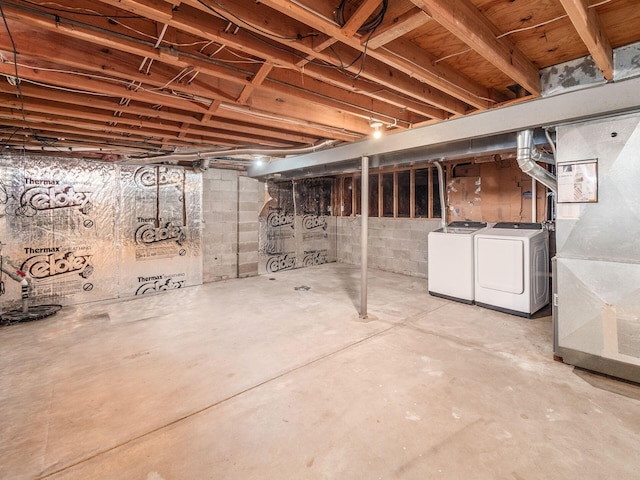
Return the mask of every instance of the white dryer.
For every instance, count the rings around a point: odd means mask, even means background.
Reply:
[[[487,224],[483,222],[475,222],[455,221],[445,227],[429,233],[428,238],[428,291],[432,295],[471,304],[474,299],[474,250],[473,239],[476,234],[486,229]]]
[[[548,231],[541,228],[541,224],[523,223],[498,223],[490,228],[474,236],[475,254],[475,301],[477,305],[525,317],[529,317],[549,303],[549,260]]]

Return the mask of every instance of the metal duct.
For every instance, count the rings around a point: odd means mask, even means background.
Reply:
[[[128,159],[127,163],[138,165],[143,164],[155,164],[160,163],[167,164],[176,164],[179,162],[193,162],[201,160],[207,160],[222,157],[227,158],[237,156],[250,155],[279,156],[296,155],[314,152],[325,147],[333,145],[337,140],[326,140],[318,144],[307,147],[287,149],[260,149],[254,148],[206,151],[178,154],[161,155],[153,157],[134,159]]]
[[[524,130],[517,133],[517,162],[522,171],[541,183],[555,193],[557,193],[557,178],[546,170],[535,162],[539,161],[554,164],[555,160],[551,156],[538,151],[535,146],[533,132],[533,130]]]
[[[435,164],[438,171],[439,189],[441,208],[441,224],[443,229],[447,227],[446,215],[447,211],[447,207],[445,199],[445,185],[443,168],[439,161],[432,162]]]

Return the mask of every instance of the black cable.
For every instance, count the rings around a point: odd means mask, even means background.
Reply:
[[[8,145],[11,140],[16,134],[20,129],[20,127],[13,127],[14,129],[10,136],[9,137],[6,141],[2,142],[2,146],[4,147],[8,146]],[[9,126],[8,128],[10,128]]]
[[[358,29],[358,33],[364,34],[368,33],[368,37],[364,45],[364,49],[347,68],[352,67],[358,59],[362,59],[359,71],[351,78],[358,79],[364,70],[366,60],[369,41],[377,28],[383,22],[388,6],[388,0],[382,0],[381,7],[378,13],[373,16]],[[347,23],[344,17],[344,8],[348,0],[342,0],[336,9],[335,14],[337,23],[342,27]],[[338,57],[342,64],[342,62],[339,56]]]
[[[388,7],[388,0],[382,0],[380,11],[363,24],[358,31],[358,33],[365,33],[372,32],[382,23]],[[346,6],[347,0],[342,0],[335,11],[336,20],[342,28],[346,23],[344,16],[344,7]]]

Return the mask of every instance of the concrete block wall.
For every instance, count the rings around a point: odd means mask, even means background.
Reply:
[[[373,268],[427,279],[427,263],[428,233],[441,227],[441,220],[407,219],[377,218],[369,218],[368,265]],[[361,217],[337,217],[337,261],[345,263],[360,264],[361,254]]]
[[[209,169],[203,173],[203,282],[205,283],[243,276],[257,275],[257,246],[258,216],[262,204],[259,192],[264,192],[264,184],[256,180],[248,178],[233,170]]]
[[[265,184],[244,176],[238,176],[238,182],[238,277],[243,277],[254,276],[258,274],[259,227],[259,214],[265,201]]]

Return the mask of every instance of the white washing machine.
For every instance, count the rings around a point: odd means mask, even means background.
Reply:
[[[456,221],[443,228],[430,232],[428,236],[428,291],[432,295],[471,304],[474,299],[474,246],[473,239],[476,234],[486,229],[487,224],[483,222],[472,222]]]
[[[499,223],[474,236],[475,254],[475,301],[477,305],[525,317],[529,317],[549,303],[549,259],[548,232],[540,224],[522,223]]]

